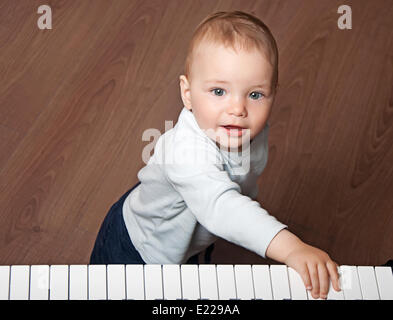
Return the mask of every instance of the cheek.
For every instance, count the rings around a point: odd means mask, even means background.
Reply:
[[[262,111],[259,110],[249,115],[250,121],[251,126],[255,129],[257,130],[261,130],[265,125],[268,119],[269,113],[267,108],[263,108],[265,109]]]
[[[212,102],[209,98],[203,95],[198,95],[193,102],[193,105],[198,112],[200,116],[200,117],[204,119],[204,121],[211,121],[212,118],[215,112],[214,104]]]
[[[208,95],[202,92],[202,93],[199,94],[195,96],[195,103],[201,108],[207,107],[212,104],[212,102]]]

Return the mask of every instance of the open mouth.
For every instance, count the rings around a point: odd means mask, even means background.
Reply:
[[[227,132],[228,135],[233,136],[242,136],[244,128],[235,126],[223,126],[223,127]]]

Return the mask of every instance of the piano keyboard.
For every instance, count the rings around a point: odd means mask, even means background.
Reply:
[[[227,300],[231,299],[258,300],[280,300],[284,299],[303,300],[314,300],[309,292],[305,288],[299,274],[293,269],[284,265],[229,265],[199,264],[169,265],[147,264],[145,265],[23,265],[0,266],[0,300],[132,300],[174,300],[179,299],[197,300],[201,299],[210,300]],[[341,291],[337,292],[330,286],[327,300],[393,300],[393,275],[390,267],[374,266],[339,266]]]

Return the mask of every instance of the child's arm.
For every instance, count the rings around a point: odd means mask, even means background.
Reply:
[[[266,256],[279,262],[282,262],[296,270],[302,278],[306,288],[312,288],[311,293],[314,299],[319,297],[326,299],[329,288],[329,275],[331,278],[333,287],[336,291],[340,291],[339,284],[339,278],[337,268],[337,264],[331,260],[327,253],[315,247],[313,247],[301,241],[297,236],[285,229],[283,229],[276,235],[270,243],[266,251]]]

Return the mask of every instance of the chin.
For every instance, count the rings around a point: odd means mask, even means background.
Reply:
[[[216,143],[217,147],[223,150],[228,151],[237,152],[235,151],[241,152],[243,147],[243,145],[245,145],[246,144],[241,142],[243,141],[239,138],[240,139],[230,139],[230,141],[228,142],[224,142],[220,143],[220,142],[216,140]],[[230,149],[232,150],[227,150]],[[251,141],[250,142],[251,144]]]

